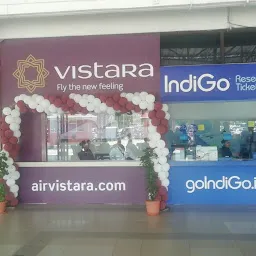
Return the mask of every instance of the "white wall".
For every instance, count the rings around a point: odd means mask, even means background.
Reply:
[[[255,0],[138,0],[71,0],[0,0],[0,15],[7,16],[13,15],[36,14],[45,13],[76,12],[107,11],[116,11],[132,9],[136,8],[137,9],[141,8],[145,10],[145,9],[164,8],[189,8],[191,9],[202,6],[228,6],[247,5],[251,3],[255,2]]]

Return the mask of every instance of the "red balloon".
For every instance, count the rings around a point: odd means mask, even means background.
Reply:
[[[155,198],[156,201],[161,201],[162,199],[161,195],[157,194]]]
[[[87,115],[89,113],[87,109],[86,108],[82,108],[81,113],[85,115]]]
[[[160,180],[158,178],[156,182],[157,187],[159,187],[159,189],[162,185]]]
[[[9,125],[7,123],[3,122],[1,125],[1,130],[5,131],[9,129]]]
[[[152,110],[154,111],[150,111],[148,114],[148,116],[151,120],[152,119],[156,117],[156,111]]]
[[[162,125],[159,125],[157,128],[157,132],[161,134],[161,135],[166,133],[166,126]],[[152,122],[152,124],[153,124],[153,123]]]
[[[163,105],[161,103],[157,102],[157,104],[156,102],[154,106],[155,110],[162,110]]]
[[[126,98],[122,97],[119,99],[119,103],[121,106],[125,106],[127,104],[128,100]]]
[[[69,108],[67,105],[63,105],[62,108],[63,111],[66,112],[70,109]]]
[[[6,130],[5,133],[5,137],[10,138],[13,136],[13,131],[9,130]]]
[[[27,113],[28,112],[28,108],[25,106],[24,106],[20,108],[20,112],[23,113]]]
[[[166,202],[168,199],[168,194],[166,194],[162,196],[162,200]]]
[[[165,112],[162,110],[158,110],[156,113],[156,117],[160,119],[164,119],[165,117]]]
[[[121,113],[127,113],[129,111],[124,107],[122,105],[120,111],[121,109]]]
[[[18,107],[21,108],[25,107],[26,106],[24,102],[22,101],[18,101],[17,104]]]
[[[8,193],[7,193],[5,197],[6,201],[11,201],[14,197],[14,195],[10,192]]]
[[[129,101],[126,105],[126,109],[130,111],[133,110],[134,110],[134,105],[130,102]]]
[[[160,120],[156,118],[153,118],[151,121],[153,126],[158,126],[160,124]]]
[[[18,143],[18,139],[15,137],[11,137],[9,140],[10,143],[13,144],[17,144]]]
[[[67,103],[68,98],[69,99],[68,95],[64,94],[61,96],[61,99],[63,103]]]
[[[118,111],[121,110],[121,106],[117,103],[115,103],[113,107],[114,109],[114,110]]]
[[[5,144],[9,142],[9,139],[6,137],[5,137],[1,138],[2,145],[3,144]]]
[[[0,184],[4,184],[5,182],[5,180],[1,178],[0,179]]]
[[[139,106],[135,106],[134,110],[136,113],[140,113],[141,111],[140,107]]]
[[[56,98],[55,96],[49,96],[49,99],[48,99],[52,105],[53,103],[54,105],[54,102]]]
[[[161,121],[161,125],[168,126],[168,120],[166,119],[162,119]]]
[[[108,98],[104,95],[100,95],[99,98],[101,101],[102,102],[104,102],[105,103],[107,99]]]
[[[114,102],[112,98],[108,98],[106,101],[106,105],[109,107],[112,107],[114,104]]]
[[[11,200],[10,204],[13,208],[14,207],[18,205],[18,201],[17,198],[15,198]]]
[[[75,105],[75,101],[73,99],[69,99],[67,100],[67,104],[69,107],[73,107]]]
[[[49,94],[45,94],[44,97],[45,99],[49,99]]]
[[[161,201],[160,204],[160,210],[164,210],[166,207],[166,202],[165,201]]]
[[[20,145],[18,144],[14,144],[16,145],[13,145],[14,150],[17,152],[19,152],[20,148]]]
[[[53,104],[58,108],[61,107],[62,103],[62,101],[58,98],[56,99],[55,100]]]
[[[119,93],[115,93],[113,96],[113,100],[116,102],[118,102],[120,99],[120,94]]]
[[[4,145],[4,149],[8,152],[10,152],[12,149],[12,144],[8,143]]]
[[[166,188],[163,186],[161,186],[158,191],[158,193],[162,196],[167,194],[168,193]]]
[[[80,112],[82,108],[78,103],[76,103],[73,108],[74,108],[75,111]]]

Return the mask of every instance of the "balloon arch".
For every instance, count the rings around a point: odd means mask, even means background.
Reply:
[[[16,183],[20,177],[19,171],[15,161],[20,149],[19,141],[21,136],[20,128],[21,120],[21,114],[28,112],[51,114],[56,113],[61,114],[67,112],[71,114],[81,113],[86,114],[90,112],[114,114],[115,112],[122,113],[138,113],[142,111],[149,111],[148,116],[150,119],[148,129],[149,146],[153,148],[158,157],[154,160],[155,170],[158,174],[158,182],[159,190],[157,199],[161,200],[161,209],[165,208],[167,199],[167,190],[169,183],[168,175],[170,166],[168,160],[169,151],[162,137],[168,130],[168,121],[170,118],[168,111],[168,106],[155,101],[155,96],[146,92],[139,93],[116,93],[112,95],[83,95],[71,93],[70,95],[54,96],[43,96],[35,94],[30,96],[23,94],[14,98],[15,104],[11,107],[5,107],[2,111],[2,117],[0,127],[0,134],[3,147],[3,151],[7,156],[8,174],[4,176],[1,181],[6,185],[6,199],[12,207],[18,205],[18,195],[19,187]]]

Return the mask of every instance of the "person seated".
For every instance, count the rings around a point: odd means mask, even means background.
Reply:
[[[135,145],[133,144],[132,139],[129,139],[126,149],[126,160],[135,160],[142,155],[141,154],[141,153]]]
[[[231,151],[230,146],[231,146],[230,141],[226,140],[222,140],[221,142],[223,146],[222,147],[220,150],[221,157],[226,158],[231,158],[233,155]]]
[[[82,149],[78,154],[79,159],[82,160],[95,160],[94,156],[92,152],[89,147],[89,141],[82,141],[80,144],[80,145],[82,148]]]
[[[109,154],[110,152],[110,146],[108,142],[107,143],[107,139],[103,139],[102,142],[99,147],[99,154]]]
[[[114,145],[113,146],[110,151],[109,156],[110,154],[110,159],[113,160],[125,160],[125,150],[123,145],[122,144],[120,139],[118,139],[117,143]]]
[[[140,144],[140,150],[143,151],[147,149],[148,147],[149,149],[149,142],[148,144],[149,139],[148,138],[144,138],[144,142]]]

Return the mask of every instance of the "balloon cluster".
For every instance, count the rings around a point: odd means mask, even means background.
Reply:
[[[46,113],[47,115],[56,113],[61,114],[67,112],[71,114],[81,113],[86,114],[90,112],[113,114],[116,112],[123,113],[138,113],[143,110],[149,112],[148,116],[150,119],[148,129],[149,146],[154,149],[157,157],[154,161],[155,170],[158,174],[159,180],[159,196],[161,196],[161,206],[163,207],[167,199],[167,191],[169,183],[168,175],[170,167],[168,161],[169,150],[165,147],[165,141],[161,139],[162,135],[168,131],[168,121],[170,118],[167,105],[155,102],[155,96],[146,92],[139,93],[116,93],[112,95],[91,95],[83,94],[83,95],[71,93],[70,95],[54,96],[47,95],[43,96],[35,94],[30,96],[23,94],[14,98],[16,105],[12,108],[7,107],[2,110],[3,116],[1,123],[1,139],[3,146],[3,150],[8,156],[8,174],[4,178],[6,185],[10,187],[10,191],[17,198],[19,188],[15,181],[20,177],[14,162],[19,152],[20,148],[18,143],[21,136],[20,127],[21,119],[20,117],[21,113],[31,112]]]

